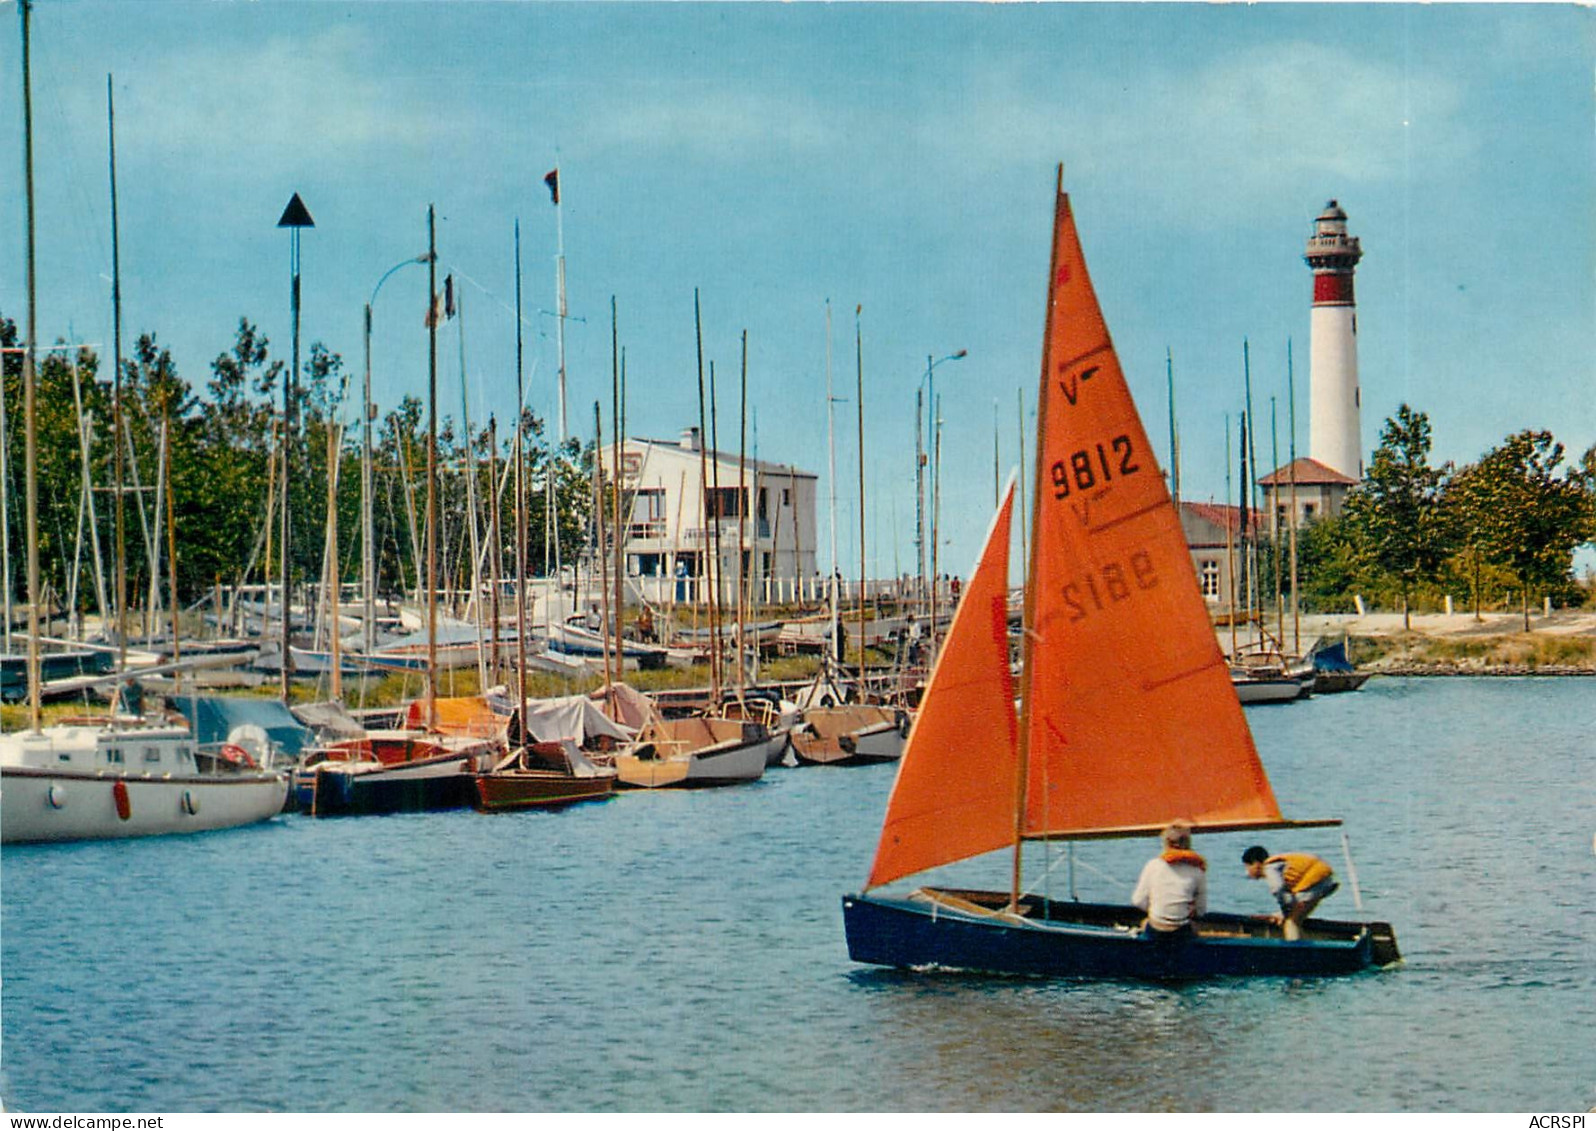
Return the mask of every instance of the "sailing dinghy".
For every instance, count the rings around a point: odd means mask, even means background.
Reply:
[[[1152,836],[1173,820],[1187,820],[1198,833],[1334,825],[1338,820],[1288,821],[1280,813],[1206,614],[1179,522],[1118,363],[1087,272],[1060,170],[1040,397],[1030,570],[1027,576],[1018,717],[1006,629],[1006,594],[1013,484],[1000,507],[907,740],[865,891],[940,866],[1004,848],[1014,851],[1010,891],[920,889],[901,899],[862,893],[842,898],[847,945],[854,961],[896,967],[937,967],[1024,975],[1166,979],[1232,975],[1340,974],[1398,960],[1394,935],[1386,923],[1307,920],[1300,939],[1288,941],[1267,918],[1205,914],[1190,937],[1175,942],[1143,936],[1143,912],[1134,907],[1047,899],[1020,890],[1023,841]]]

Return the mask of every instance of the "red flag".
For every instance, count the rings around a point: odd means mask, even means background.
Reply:
[[[559,172],[557,167],[547,173],[543,179],[550,191],[552,202],[557,205],[559,204]]]

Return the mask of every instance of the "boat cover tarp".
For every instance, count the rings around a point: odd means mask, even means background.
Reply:
[[[330,702],[298,705],[290,708],[292,714],[302,723],[323,737],[335,740],[357,738],[365,734],[366,728],[350,714],[340,703]]]
[[[1346,653],[1346,642],[1342,640],[1329,644],[1317,643],[1311,651],[1311,657],[1315,671],[1349,673],[1355,670],[1354,665],[1349,660]]]
[[[606,689],[601,689],[592,693],[592,698],[601,702],[607,697],[618,723],[638,731],[650,721],[658,717],[658,712],[653,702],[643,693],[625,683],[613,683]]]
[[[440,698],[435,700],[436,733],[487,739],[500,737],[506,732],[508,716],[496,713],[483,696],[472,697]],[[406,729],[426,729],[427,711],[425,700],[415,700],[410,703],[405,716]]]
[[[526,699],[523,704],[524,733],[530,740],[538,742],[557,742],[568,739],[580,746],[595,738],[608,737],[618,743],[630,742],[636,732],[609,719],[594,702],[583,695],[542,699]],[[494,710],[508,715],[514,711],[513,700],[501,688],[489,692],[487,698]]]
[[[189,721],[198,743],[225,743],[240,726],[257,726],[288,756],[296,758],[313,735],[278,699],[184,696],[172,696],[172,703]]]

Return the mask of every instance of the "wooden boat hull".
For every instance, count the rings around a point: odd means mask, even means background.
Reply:
[[[267,820],[282,811],[289,785],[286,773],[251,772],[234,775],[150,775],[55,771],[29,767],[5,767],[0,773],[0,841],[7,843],[106,839],[199,832],[235,827]]]
[[[784,736],[713,747],[669,758],[644,758],[633,755],[620,756],[616,760],[619,786],[633,788],[692,788],[735,785],[759,780],[765,771],[770,746],[786,741]]]
[[[1314,678],[1313,694],[1330,694],[1354,691],[1361,687],[1370,677],[1370,673],[1364,672],[1317,671]]]
[[[908,729],[908,718],[905,712],[872,705],[852,705],[807,712],[804,724],[793,731],[792,745],[796,759],[802,764],[850,766],[897,760],[901,756]]]
[[[851,959],[858,962],[901,968],[940,968],[1014,975],[1098,979],[1179,980],[1231,976],[1314,976],[1348,974],[1400,960],[1393,933],[1387,924],[1308,920],[1304,939],[1287,942],[1269,920],[1213,913],[1202,920],[1195,938],[1173,941],[1149,940],[1139,929],[1144,913],[1133,907],[1025,898],[1020,916],[1003,914],[1007,892],[943,891],[896,899],[862,895],[843,896],[844,924]]]
[[[610,775],[582,778],[556,771],[524,770],[477,774],[475,782],[475,808],[484,812],[512,811],[521,809],[555,807],[587,801],[602,800],[613,796],[616,778]]]

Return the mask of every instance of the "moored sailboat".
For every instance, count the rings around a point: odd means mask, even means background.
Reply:
[[[1248,730],[1205,611],[1181,528],[1125,382],[1086,270],[1068,199],[1059,184],[1038,415],[1038,450],[1017,718],[1003,613],[1013,487],[1002,502],[907,741],[865,892],[842,898],[849,954],[857,961],[899,967],[931,966],[1049,976],[1177,978],[1222,974],[1341,974],[1397,959],[1394,936],[1387,924],[1307,921],[1301,939],[1289,941],[1267,920],[1215,914],[1200,917],[1191,936],[1171,943],[1146,936],[1137,907],[1050,900],[1021,891],[1023,841],[1145,836],[1178,819],[1203,833],[1338,824],[1336,820],[1292,822],[1282,816]],[[1009,892],[921,888],[904,899],[866,893],[895,880],[1009,846],[1015,855]]]

